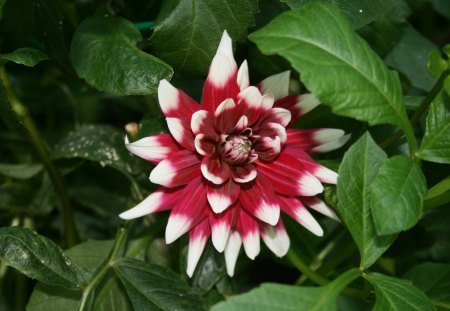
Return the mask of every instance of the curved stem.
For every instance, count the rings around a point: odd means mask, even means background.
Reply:
[[[291,249],[290,249],[287,254],[287,259],[304,275],[317,284],[323,286],[329,283],[329,280],[315,272]]]
[[[8,77],[7,73],[3,67],[0,70],[0,76],[5,86],[6,94],[10,102],[13,109],[26,129],[28,130],[29,138],[45,167],[55,188],[55,190],[61,202],[64,227],[64,237],[67,248],[76,245],[76,230],[73,218],[73,212],[68,194],[64,185],[62,177],[58,169],[53,164],[48,151],[40,134],[35,123],[24,104],[18,99],[13,90]]]
[[[447,192],[443,194],[424,201],[424,210],[428,210],[433,208],[441,206],[450,202],[450,191]]]
[[[450,191],[450,175],[449,177],[445,178],[428,190],[428,192],[425,198],[425,200],[428,200],[443,194],[448,191]]]
[[[433,87],[428,95],[424,98],[419,107],[414,114],[410,119],[411,125],[415,125],[423,114],[434,100],[441,90],[444,85],[444,81],[450,74],[450,68],[442,73],[438,80]],[[403,131],[399,130],[389,138],[381,142],[379,145],[381,148],[385,149],[394,143],[404,135]],[[411,149],[411,142],[416,140],[413,140],[410,133],[407,138],[409,144]],[[410,155],[413,156],[413,154]]]

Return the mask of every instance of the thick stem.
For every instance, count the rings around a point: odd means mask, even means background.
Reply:
[[[6,72],[4,68],[0,68],[0,75],[3,81],[7,95],[13,109],[27,130],[32,144],[38,154],[46,169],[54,186],[61,203],[64,228],[64,237],[67,248],[76,245],[76,230],[73,218],[73,213],[68,194],[64,185],[62,177],[58,169],[53,164],[48,151],[34,121],[29,114],[27,109],[23,103],[18,99],[13,90]]]
[[[315,283],[319,285],[323,286],[329,283],[329,280],[318,274],[314,271],[291,249],[290,249],[287,254],[287,259],[304,275]]]
[[[420,118],[434,100],[441,90],[443,88],[445,79],[450,75],[450,68],[442,73],[440,77],[433,87],[428,95],[424,98],[419,107],[411,118],[410,121],[413,126],[418,122]],[[389,138],[381,142],[379,145],[381,148],[385,149],[394,143],[400,138],[404,135],[403,131],[399,130]],[[411,146],[412,137],[407,137],[408,141]],[[412,153],[411,156],[415,156]]]

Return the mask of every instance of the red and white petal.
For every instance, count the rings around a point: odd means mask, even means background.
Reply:
[[[344,136],[345,132],[339,129],[308,129],[304,130],[296,129],[288,129],[287,132],[288,139],[287,140],[287,144],[290,148],[299,149],[306,151],[313,150],[321,145],[325,145],[328,143],[333,143],[340,140]]]
[[[248,120],[247,116],[244,115],[240,117],[240,118],[237,122],[233,129],[232,128],[231,133],[236,133],[241,134],[244,130],[248,128]]]
[[[266,161],[270,161],[277,157],[281,150],[281,140],[279,136],[277,136],[273,138],[269,137],[260,137],[256,139],[255,144],[255,151],[257,154],[259,159]]]
[[[314,234],[318,236],[323,236],[323,230],[320,225],[309,212],[305,206],[298,199],[294,197],[278,196],[279,201],[281,209],[287,214],[294,219],[300,224]]]
[[[190,118],[192,114],[196,111],[201,109],[201,106],[194,100],[182,91],[177,89],[170,84],[167,80],[164,79],[160,81],[158,88],[158,97],[159,101],[163,114],[167,117]]]
[[[280,215],[280,209],[272,185],[269,180],[258,174],[254,181],[250,183],[242,185],[239,200],[242,205],[248,212],[264,222],[273,225],[277,225]]]
[[[309,207],[322,214],[328,217],[340,222],[339,218],[332,208],[331,208],[321,200],[315,197],[301,197],[300,200]]]
[[[258,130],[256,134],[265,137],[269,137],[273,139],[276,137],[280,137],[280,142],[283,146],[286,143],[287,139],[287,135],[285,127],[278,123],[272,122],[267,122],[262,125]]]
[[[250,84],[249,80],[249,76],[248,65],[246,60],[244,60],[240,67],[238,71],[237,78],[237,83],[241,91],[247,88]]]
[[[189,233],[189,243],[187,261],[187,276],[192,277],[198,262],[202,254],[205,247],[207,241],[211,233],[210,225],[207,218],[199,224],[194,227]]]
[[[319,105],[320,103],[316,97],[312,94],[303,94],[299,96],[287,96],[275,102],[274,106],[283,108],[288,109],[291,113],[292,117],[289,126],[291,126],[297,121],[304,115]]]
[[[254,165],[252,164],[248,164],[244,166],[240,166],[233,168],[232,173],[232,177],[235,182],[242,183],[247,183],[255,179],[257,175],[257,171]]]
[[[180,195],[180,198],[176,205],[170,214],[165,233],[166,243],[169,244],[173,242],[203,220],[208,217],[208,211],[205,187],[200,177],[197,177],[188,184]]]
[[[194,178],[200,176],[200,162],[195,154],[187,150],[181,150],[168,156],[165,160],[161,161],[153,170],[150,175],[150,180],[152,183],[159,184],[166,187],[172,188],[178,186],[187,184]]]
[[[311,93],[306,93],[308,94],[303,94],[299,96],[299,99],[296,104],[296,107],[299,111],[300,116],[307,114],[309,112],[315,108],[319,105],[320,105],[320,102],[315,95]]]
[[[207,190],[207,197],[209,204],[214,212],[215,214],[221,213],[233,204],[237,200],[240,191],[240,187],[230,178],[227,181],[220,185],[208,183],[206,190]]]
[[[278,157],[274,162],[266,162],[258,161],[257,166],[258,172],[262,174],[270,180],[276,192],[289,195],[312,196],[322,192],[323,192],[323,187],[319,180],[313,175],[307,172],[299,161],[293,157],[283,152]]]
[[[224,29],[218,48],[216,52],[216,54],[221,54],[226,56],[235,68],[237,65],[234,59],[232,47],[232,40],[227,31],[225,30]]]
[[[276,226],[272,226],[265,224],[261,224],[261,236],[264,242],[271,251],[278,257],[282,257],[287,254],[290,246],[290,240],[285,228],[282,220],[280,220]]]
[[[217,185],[220,185],[227,181],[230,176],[231,172],[229,165],[225,162],[221,161],[220,159],[215,156],[206,156],[202,159],[201,166],[201,171],[203,176],[208,180]]]
[[[228,98],[221,103],[217,108],[214,113],[215,120],[214,123],[217,130],[220,134],[224,134],[230,133],[236,124],[240,117],[237,115],[236,106],[232,98]]]
[[[236,263],[242,243],[242,241],[240,235],[237,231],[233,231],[230,235],[228,239],[224,254],[225,254],[225,259],[227,271],[227,273],[231,278],[234,274],[234,272]]]
[[[134,207],[120,214],[119,217],[123,219],[132,219],[147,215],[156,212],[172,209],[178,201],[183,188],[177,188],[173,189],[163,187],[159,187],[156,191],[152,193],[144,200]]]
[[[199,110],[192,115],[191,122],[191,129],[194,135],[200,134],[201,133],[209,137],[213,138],[217,137],[217,133],[214,126],[214,120],[212,115],[209,111],[203,110]]]
[[[314,162],[305,160],[303,159],[298,159],[307,171],[311,173],[315,176],[323,183],[333,184],[337,184],[337,182],[338,174],[335,172],[327,168],[326,167]]]
[[[239,213],[238,224],[238,229],[241,235],[244,247],[245,252],[250,259],[254,260],[257,255],[259,254],[260,250],[260,244],[259,225],[257,220],[247,213],[244,209],[240,209]]]
[[[214,246],[218,252],[223,252],[227,243],[231,230],[233,214],[236,210],[234,208],[230,208],[220,214],[210,213],[209,216],[209,222],[211,227],[212,233],[212,242]]]
[[[264,122],[274,122],[279,124],[285,127],[290,123],[291,119],[291,112],[288,110],[284,108],[278,107],[276,107],[269,110],[264,113]]]
[[[289,81],[290,75],[290,71],[286,71],[279,74],[273,75],[260,82],[258,85],[258,87],[261,91],[262,94],[268,94],[272,96],[276,100],[288,96]]]
[[[238,95],[238,103],[237,107],[239,111],[238,115],[246,115],[248,119],[248,123],[251,125],[258,121],[260,115],[262,111],[263,98],[261,94],[257,88],[253,86],[251,86],[241,91]]]
[[[188,119],[184,118],[165,118],[170,132],[175,140],[181,145],[187,149],[193,151],[195,150],[194,145],[194,137],[191,131],[190,126]]]
[[[200,155],[203,155],[214,154],[216,150],[216,142],[208,136],[207,136],[203,134],[197,134],[194,141],[195,149]]]
[[[351,137],[351,134],[347,134],[337,139],[323,144],[316,147],[312,149],[312,152],[320,153],[324,153],[330,151],[335,150],[341,147],[347,143]]]
[[[230,61],[228,57],[222,54],[216,54],[213,59],[210,67],[208,76],[205,82],[202,95],[202,105],[204,109],[209,111],[214,112],[220,103],[229,98],[235,98],[239,92],[239,88],[236,81],[237,79],[237,66]]]
[[[270,95],[266,94],[264,95],[263,96],[262,105],[262,109],[263,111],[267,111],[271,109],[273,107],[274,103],[274,98]]]
[[[130,143],[127,136],[125,138],[125,145],[128,150],[134,154],[140,157],[153,163],[158,163],[166,158],[170,154],[178,151],[182,149],[180,147],[170,134],[159,134],[152,136],[143,138],[137,141]]]

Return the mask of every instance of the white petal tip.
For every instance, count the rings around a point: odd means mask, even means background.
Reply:
[[[306,114],[315,108],[320,105],[320,101],[311,93],[307,94],[303,94],[298,97],[299,100],[297,106],[300,108],[302,115]]]
[[[323,192],[324,189],[322,184],[321,183],[318,178],[311,174],[304,174],[299,181],[300,188],[299,191],[304,196],[313,196]]]
[[[280,209],[278,205],[272,205],[264,204],[256,210],[256,216],[263,221],[270,225],[274,226],[278,223],[280,216]]]
[[[190,226],[191,221],[188,217],[181,215],[171,215],[169,218],[166,228],[165,235],[166,244],[170,244],[172,243],[185,233],[186,233]]]

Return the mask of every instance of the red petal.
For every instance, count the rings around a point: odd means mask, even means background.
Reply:
[[[261,229],[261,235],[263,240],[269,249],[278,257],[283,257],[288,252],[290,245],[290,240],[288,235],[285,229],[282,219],[281,218],[276,226],[272,226],[265,224],[260,224]]]
[[[258,120],[262,110],[263,99],[261,94],[257,88],[253,86],[251,86],[241,91],[238,95],[238,104],[237,106],[239,111],[238,115],[246,115],[248,119],[248,124],[251,125],[255,123]]]
[[[194,227],[189,233],[189,243],[187,263],[187,273],[189,277],[193,277],[192,276],[203,251],[207,241],[211,233],[210,225],[209,224],[208,219],[206,219]]]
[[[170,244],[203,220],[207,217],[208,212],[205,187],[200,177],[197,177],[189,183],[180,194],[180,198],[170,215],[166,229],[166,243]]]
[[[278,222],[279,218],[280,209],[276,199],[272,184],[262,176],[258,174],[254,181],[241,186],[241,192],[239,198],[239,200],[242,205],[247,211],[261,220],[269,224],[274,225]]]
[[[229,134],[234,127],[239,119],[239,115],[237,115],[236,106],[233,99],[226,99],[218,106],[214,113],[215,120],[214,123],[216,128],[218,132],[222,134]]]
[[[203,134],[197,134],[194,141],[195,148],[198,153],[202,155],[213,155],[216,151],[216,141],[215,141],[211,138]]]
[[[200,162],[196,155],[187,150],[182,150],[169,155],[166,159],[160,162],[153,170],[150,175],[150,181],[170,188],[187,184],[194,178],[200,176]]]
[[[222,212],[234,203],[238,199],[240,188],[231,178],[226,182],[221,185],[219,185],[208,183],[207,188],[207,197],[209,204],[214,212],[217,214]]]
[[[166,80],[161,80],[158,89],[158,97],[159,101],[162,111],[166,117],[188,118],[189,119],[194,112],[201,109],[201,106],[194,100],[182,91],[174,87]]]
[[[181,145],[187,149],[191,151],[195,151],[194,142],[194,137],[191,131],[190,126],[188,119],[184,118],[165,118],[170,132],[175,140]]]
[[[269,122],[274,122],[279,124],[285,127],[290,123],[291,119],[291,112],[288,110],[283,108],[277,107],[275,107],[264,112],[263,118],[264,122],[264,123]]]
[[[279,136],[277,136],[273,138],[269,137],[260,137],[256,139],[255,144],[255,151],[257,154],[259,159],[266,161],[270,161],[276,158],[280,152],[281,150],[281,140]]]
[[[170,134],[159,134],[152,136],[143,138],[135,142],[129,143],[127,136],[125,142],[127,149],[134,154],[140,157],[153,163],[158,163],[166,158],[170,154],[178,151],[182,149],[180,147]]]
[[[334,142],[334,141],[339,142],[334,149],[339,148],[341,145],[342,147],[341,140],[344,136],[344,131],[339,129],[309,129],[305,130],[293,129],[289,129],[287,132],[287,140],[286,145],[290,147],[290,148],[302,150],[308,152],[313,152],[315,148],[323,144]],[[323,152],[328,151],[333,149],[326,149],[328,150],[323,150]],[[342,142],[345,143],[346,141]]]
[[[293,197],[278,196],[279,201],[281,209],[287,214],[294,219],[300,224],[317,236],[323,236],[323,231],[320,225],[309,212],[306,208],[297,198]]]
[[[220,214],[210,213],[209,216],[209,220],[212,232],[212,242],[214,246],[218,252],[223,252],[227,243],[229,235],[231,230],[233,213],[235,212],[235,208],[230,208]]]
[[[200,134],[200,133],[212,138],[214,138],[218,136],[214,126],[214,120],[212,115],[209,111],[203,110],[199,110],[192,115],[191,122],[191,128],[194,135]]]
[[[233,180],[239,183],[247,183],[255,179],[257,174],[257,170],[253,164],[246,164],[248,165],[235,167],[232,171],[232,176]]]
[[[221,160],[215,156],[206,156],[202,159],[201,166],[201,171],[204,177],[208,180],[215,184],[220,185],[227,181],[230,176],[231,171],[229,165]]]
[[[260,252],[260,245],[259,226],[258,221],[248,214],[244,209],[240,209],[238,224],[238,230],[240,231],[241,235],[243,241],[244,249],[248,257],[253,260]]]

